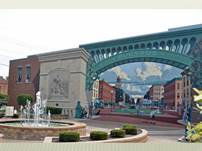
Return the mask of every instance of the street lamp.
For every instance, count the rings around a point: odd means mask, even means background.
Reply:
[[[111,95],[111,113],[112,111],[112,99],[114,91],[112,90],[110,91]]]
[[[90,96],[90,98],[88,98],[88,108],[89,112],[88,117],[89,119],[92,118],[93,114],[93,102],[92,98],[94,91],[93,93],[94,89],[92,86],[92,89],[89,91],[91,91]],[[92,77],[93,81],[93,85],[96,79],[96,77],[94,76]]]

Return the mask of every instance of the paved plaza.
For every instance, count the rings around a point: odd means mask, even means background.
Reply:
[[[165,126],[165,123],[163,126],[159,126],[151,124],[136,124],[136,126],[140,128],[145,129],[149,132],[149,136],[148,143],[153,143],[170,142],[177,142],[178,138],[180,138],[184,133],[184,128],[182,127],[177,126],[168,124],[168,126]],[[86,123],[88,126],[88,130],[101,130],[110,131],[111,129],[120,127],[125,123],[121,122],[117,122],[103,121],[97,120],[93,119],[95,120],[82,120],[82,122]]]
[[[149,133],[149,137],[147,143],[166,143],[171,142],[176,143],[178,138],[180,138],[182,135],[183,137],[184,130],[182,126],[178,126],[173,124],[165,123],[162,125],[156,125],[149,123],[137,123],[139,124],[132,123],[134,124],[139,128],[146,129]],[[100,117],[96,117],[98,118],[90,119],[82,119],[78,120],[72,119],[70,120],[73,120],[85,123],[87,124],[87,133],[88,133],[93,130],[103,130],[108,132],[112,129],[121,127],[125,122],[116,122],[99,120]],[[17,140],[5,139],[4,138],[3,143],[29,143],[27,142],[36,143],[42,143],[42,141],[35,141]]]

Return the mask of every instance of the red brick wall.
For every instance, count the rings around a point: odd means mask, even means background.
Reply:
[[[175,111],[178,107],[178,103],[179,105],[183,102],[181,101],[182,99],[182,80],[176,80],[170,83],[165,85],[164,99],[167,104],[167,105],[169,108],[170,109],[175,109]]]
[[[99,81],[99,99],[100,99],[106,102],[110,102],[112,98],[113,103],[114,101],[115,103],[115,89],[107,83],[104,81]],[[113,95],[111,94],[111,90],[113,90]]]
[[[2,94],[7,95],[8,93],[8,81],[7,80],[2,78],[1,76],[0,79],[0,94]]]
[[[9,73],[8,90],[8,97],[9,95],[8,105],[11,105],[15,107],[15,108],[19,108],[19,106],[17,103],[17,96],[20,94],[28,94],[32,95],[34,102],[35,100],[35,94],[39,89],[39,77],[40,65],[37,56],[30,56],[27,58],[15,60],[11,60],[10,63]],[[31,79],[29,83],[27,82],[25,82],[26,76],[26,65],[28,65],[28,63],[31,67]],[[17,70],[19,65],[22,66],[22,80],[21,82],[17,82]]]
[[[175,82],[171,82],[173,83],[170,83],[164,86],[164,91],[165,89],[164,94],[164,98],[165,102],[170,110],[171,109],[175,106]]]

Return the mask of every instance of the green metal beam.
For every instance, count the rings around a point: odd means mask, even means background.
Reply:
[[[178,68],[183,69],[186,67],[191,65],[193,61],[193,60],[191,57],[173,52],[159,50],[155,50],[151,51],[142,49],[144,50],[134,51],[130,51],[125,53],[121,53],[106,59],[105,59],[98,63],[93,65],[91,69],[98,74],[118,65],[134,62],[143,62],[141,61],[154,62],[168,64],[174,66]]]
[[[191,29],[187,29],[176,31],[169,31],[152,34],[143,35],[139,36],[124,38],[112,40],[105,41],[93,43],[87,44],[83,44],[78,47],[83,48],[87,49],[85,50],[90,50],[98,48],[109,47],[123,45],[137,43],[143,43],[151,41],[159,41],[171,39],[179,39],[193,37],[201,37],[202,33],[202,28],[200,27],[198,28]]]

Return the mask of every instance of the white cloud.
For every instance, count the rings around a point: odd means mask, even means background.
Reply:
[[[126,87],[124,88],[129,91],[141,92],[141,90],[139,86],[135,86],[130,84],[123,84],[122,87]]]
[[[160,66],[157,66],[159,65],[154,63],[148,62],[143,63],[145,64],[145,68],[136,68],[135,72],[137,76],[138,77],[144,81],[149,77],[152,76],[157,76],[161,77],[162,76],[162,72],[160,68]]]
[[[126,73],[118,66],[111,69],[112,73],[113,72],[122,79],[129,80],[130,80],[130,79],[127,73]]]
[[[168,70],[172,69],[172,66],[168,65],[164,65],[163,70],[166,71],[164,70]]]
[[[141,92],[141,91],[140,87],[134,86],[132,86],[132,91]]]

